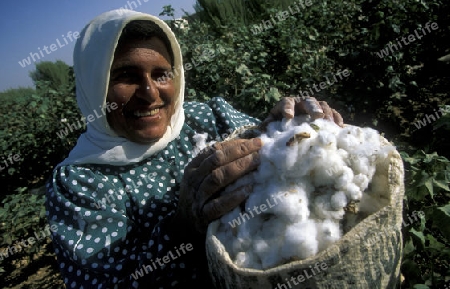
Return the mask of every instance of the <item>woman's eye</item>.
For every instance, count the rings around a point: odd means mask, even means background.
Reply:
[[[135,81],[139,78],[138,77],[137,73],[130,71],[122,71],[115,75],[114,80],[117,81]]]
[[[160,84],[165,84],[169,81],[173,79],[173,73],[170,71],[166,71],[160,70],[162,71],[156,71],[152,72],[152,79],[156,81]]]

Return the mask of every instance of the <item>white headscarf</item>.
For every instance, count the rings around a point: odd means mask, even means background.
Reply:
[[[162,150],[168,143],[176,138],[179,134],[184,122],[183,104],[184,100],[184,73],[180,46],[169,26],[162,20],[154,16],[134,11],[120,9],[122,10],[113,10],[102,14],[95,18],[84,28],[76,42],[73,57],[76,80],[76,93],[78,105],[84,117],[94,114],[95,109],[98,113],[101,107],[105,106],[108,89],[110,71],[116,47],[123,29],[128,23],[134,20],[149,20],[157,24],[167,36],[170,42],[174,57],[173,64],[179,73],[174,76],[175,93],[175,109],[170,124],[162,138],[151,144],[141,144],[130,141],[124,137],[120,137],[110,128],[105,115],[87,124],[87,130],[79,138],[76,145],[65,160],[58,165],[77,164],[100,164],[123,165],[138,162]]]

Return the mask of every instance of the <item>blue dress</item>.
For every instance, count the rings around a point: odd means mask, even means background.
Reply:
[[[221,140],[224,135],[241,126],[258,124],[259,120],[237,111],[221,98],[217,97],[207,103],[189,102],[184,103],[186,119],[179,136],[158,153],[138,163],[122,166],[92,164],[63,166],[54,170],[52,177],[47,184],[46,206],[48,222],[52,225],[57,225],[57,230],[51,236],[61,273],[67,288],[188,288],[192,285],[198,288],[212,288],[207,269],[204,239],[194,240],[187,236],[181,240],[174,237],[173,233],[176,228],[170,228],[169,223],[177,207],[180,186],[185,166],[192,160],[192,152],[196,145],[192,137],[197,133],[208,133],[208,141]]]

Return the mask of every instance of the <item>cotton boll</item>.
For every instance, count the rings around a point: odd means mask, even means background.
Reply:
[[[317,224],[318,225],[317,234],[317,238],[319,245],[319,252],[325,249],[337,241],[341,238],[342,234],[339,223],[338,222],[334,222],[330,220],[326,220],[322,222]]]
[[[283,118],[280,125],[282,131],[286,131],[295,126],[294,123],[293,119],[289,119]]]
[[[280,193],[278,194],[278,198],[274,200],[274,206],[268,209],[268,212],[280,216],[286,220],[293,222],[307,219],[310,213],[308,207],[309,204],[307,194],[303,189],[296,187],[287,188],[280,188]]]
[[[237,206],[236,208],[231,211],[230,212],[223,215],[220,219],[221,224],[225,225],[226,226],[230,226],[230,224],[233,224],[233,220],[237,220],[239,218],[240,210]]]
[[[353,183],[357,185],[363,193],[368,187],[369,183],[369,179],[366,175],[360,174],[356,174],[353,179]]]
[[[353,183],[348,183],[344,188],[343,190],[345,191],[348,199],[350,200],[357,201],[361,199],[363,193],[358,186]]]
[[[342,206],[340,209],[333,209],[331,205],[331,200],[332,194],[330,192],[320,195],[318,195],[314,200],[314,215],[319,219],[330,219],[337,220],[342,219],[345,213]]]
[[[245,205],[247,210],[251,210],[256,207],[259,208],[263,205],[267,206],[266,213],[272,213],[271,208],[276,206],[279,200],[279,196],[282,194],[279,191],[280,183],[275,180],[268,184],[258,184],[254,186],[253,192],[249,197]]]
[[[254,217],[248,220],[247,220],[240,225],[239,225],[236,237],[239,238],[251,240],[254,235],[261,229],[263,222],[263,215],[258,215]]]
[[[256,256],[261,260],[261,268],[266,269],[277,266],[282,262],[282,258],[280,257],[279,250],[279,246],[275,245],[273,241],[271,240],[258,239],[254,241],[253,248]]]
[[[280,254],[280,250],[283,246],[283,239],[279,237],[284,235],[286,225],[283,221],[276,217],[273,217],[264,222],[260,232],[256,236],[253,243],[253,248],[256,255],[260,258],[263,270],[277,265],[281,263],[282,259]]]
[[[348,203],[347,198],[344,192],[342,191],[338,191],[332,195],[330,201],[331,209],[336,210],[340,210],[345,207],[346,207],[347,203]]]
[[[283,236],[286,229],[287,223],[285,220],[280,217],[276,216],[273,216],[267,219],[263,223],[259,232],[257,232],[257,236],[258,236],[265,239],[266,240],[271,240],[275,241],[282,242],[282,238],[279,236]]]
[[[208,133],[198,134],[198,133],[193,136],[194,143],[195,141],[196,145],[193,149],[192,156],[193,154],[193,157],[197,156],[199,152],[208,146],[209,146],[215,143],[215,141],[214,141],[207,143],[206,141],[208,137]]]
[[[363,128],[364,136],[364,142],[370,144],[375,147],[380,147],[380,137],[379,132],[371,128],[365,127],[367,128]]]
[[[258,168],[253,174],[255,179],[260,181],[262,180],[266,180],[274,177],[277,169],[274,164],[270,161],[261,153],[260,154],[260,159],[261,163]]]
[[[342,128],[335,123],[328,120],[322,119],[317,119],[312,122],[312,123],[317,126],[319,127],[319,131],[325,130],[335,135],[336,136],[341,132]]]
[[[352,169],[346,166],[343,166],[342,169],[342,174],[336,179],[335,184],[335,188],[339,190],[343,190],[346,188],[347,184],[352,182],[354,177],[354,173],[353,173]]]
[[[245,268],[262,269],[262,267],[258,258],[251,250],[243,252],[239,252],[236,254],[235,263],[238,267]]]
[[[362,142],[363,144],[363,132],[360,127],[348,126],[344,128],[343,128],[341,132],[338,134],[337,139],[337,144],[339,148],[342,148],[348,151],[354,151]]]
[[[333,133],[326,131],[322,130],[318,132],[317,140],[318,138],[318,145],[324,148],[331,150],[335,150],[337,146],[337,141],[336,137]]]
[[[323,186],[330,186],[334,184],[337,177],[341,174],[345,164],[338,154],[332,151],[327,151],[326,149],[322,149],[325,151],[325,156],[323,159],[319,159],[315,160],[314,165],[313,184],[318,187]]]
[[[375,172],[370,170],[370,163],[369,159],[365,156],[359,155],[361,156],[354,155],[350,157],[350,159],[351,167],[356,174],[360,174],[369,175],[373,174]]]
[[[232,244],[232,252],[235,252],[246,251],[251,247],[252,243],[251,239],[247,238],[242,238],[236,237],[238,238],[234,238],[231,244]]]
[[[286,228],[286,232],[284,236],[285,241],[283,246],[281,250],[281,255],[284,259],[288,260],[292,260],[305,259],[318,253],[318,243],[314,236],[316,236],[317,232],[316,226],[313,221],[306,221],[295,223],[290,225]]]

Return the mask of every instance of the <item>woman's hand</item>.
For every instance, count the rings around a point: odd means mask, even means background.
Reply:
[[[281,101],[277,103],[273,109],[270,112],[269,116],[265,119],[261,125],[262,128],[265,128],[271,121],[279,120],[283,118],[290,119],[299,114],[308,114],[313,118],[311,119],[323,118],[334,122],[338,125],[342,127],[344,125],[342,117],[337,111],[329,107],[325,101],[318,101],[312,97],[305,98],[299,97],[284,97]]]
[[[204,233],[209,223],[214,220],[219,218],[226,213],[232,210],[246,199],[253,189],[250,185],[237,188],[236,190],[222,194],[219,193],[227,186],[257,168],[260,162],[258,152],[262,145],[261,141],[258,137],[253,139],[238,139],[214,144],[203,151],[186,166],[181,188],[178,209],[175,219],[177,219],[179,224],[190,227],[195,227],[198,232]]]

